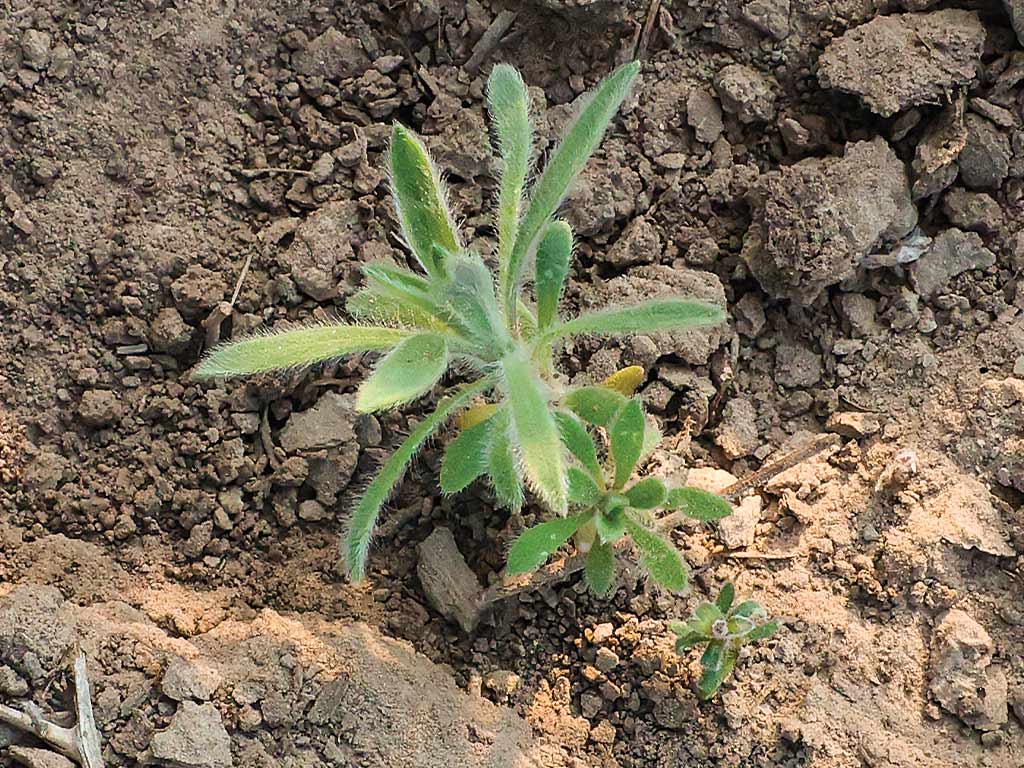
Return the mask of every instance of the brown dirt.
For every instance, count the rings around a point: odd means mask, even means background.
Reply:
[[[12,0],[0,9],[0,703],[32,698],[47,710],[63,710],[65,655],[75,641],[89,653],[107,764],[350,766],[612,766],[1019,767],[1024,765],[1024,272],[1021,47],[1001,6],[931,15],[929,1],[907,3],[878,23],[880,3],[548,1],[519,4],[510,32],[477,73],[465,69],[475,44],[504,5],[476,0],[361,3]],[[636,50],[644,59],[642,82],[565,207],[582,240],[568,300],[584,308],[648,294],[669,283],[727,302],[733,321],[725,334],[578,343],[565,352],[566,370],[587,379],[636,362],[649,371],[644,396],[674,439],[650,470],[682,477],[686,467],[722,468],[739,477],[810,434],[833,430],[845,444],[759,488],[762,511],[726,532],[691,525],[675,535],[696,573],[690,593],[672,597],[628,576],[611,600],[594,600],[575,579],[504,604],[469,638],[431,609],[416,575],[416,545],[443,523],[482,582],[499,571],[503,546],[525,522],[495,510],[483,488],[446,500],[436,493],[437,445],[422,454],[393,504],[363,585],[350,586],[339,575],[336,540],[349,502],[417,414],[355,418],[346,399],[367,368],[359,359],[301,376],[221,387],[194,384],[186,375],[206,344],[262,325],[339,313],[365,260],[400,254],[381,161],[389,123],[397,118],[421,131],[450,175],[461,220],[475,248],[487,250],[495,160],[483,134],[482,82],[495,59],[518,65],[546,108],[536,124],[545,141],[558,134],[576,97]],[[695,699],[696,657],[674,655],[666,627],[729,580],[783,619],[779,635],[745,653],[733,681],[709,704]],[[0,725],[0,765],[25,740]],[[200,724],[210,743],[188,753],[188,724]],[[927,240],[909,264],[915,218]],[[827,89],[817,80],[820,56],[828,63]]]

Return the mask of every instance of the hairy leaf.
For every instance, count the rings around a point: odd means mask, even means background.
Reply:
[[[495,297],[492,275],[478,255],[449,255],[445,258],[451,277],[438,292],[446,308],[458,319],[462,332],[477,345],[480,356],[495,359],[502,355],[510,341],[507,337]]]
[[[346,568],[352,581],[359,582],[364,578],[368,549],[377,518],[384,503],[400,480],[406,468],[421,446],[454,412],[463,407],[475,396],[488,390],[494,385],[494,379],[486,378],[463,387],[454,394],[443,399],[434,411],[421,421],[396,451],[390,456],[374,479],[367,488],[349,519],[343,546]]]
[[[639,552],[641,565],[648,573],[654,582],[671,591],[684,591],[688,584],[687,570],[680,554],[672,544],[640,523],[628,513],[625,517],[626,528]]]
[[[572,390],[564,397],[564,404],[585,421],[595,426],[607,427],[626,404],[627,400],[624,396],[612,390],[603,387],[589,386]]]
[[[434,245],[439,245],[449,252],[456,253],[462,250],[455,226],[448,208],[444,185],[423,143],[410,131],[397,123],[393,127],[389,158],[392,190],[403,235],[417,260],[430,276],[439,277],[447,274]]]
[[[592,477],[586,472],[575,467],[570,467],[567,472],[569,501],[576,505],[590,507],[595,505],[601,500],[602,492]]]
[[[640,385],[643,381],[646,374],[642,366],[632,365],[621,369],[610,375],[602,382],[601,386],[611,389],[621,394],[626,397],[632,397]]]
[[[585,565],[585,579],[588,586],[596,595],[601,596],[607,595],[613,585],[614,579],[615,562],[613,549],[611,545],[595,542],[588,553]]]
[[[489,403],[477,403],[464,410],[457,418],[456,423],[459,430],[465,430],[490,418],[496,412],[498,408],[497,404]]]
[[[659,479],[651,477],[640,480],[624,493],[631,507],[639,509],[653,509],[659,507],[665,500],[667,492],[664,483]]]
[[[603,489],[603,482],[602,471],[593,441],[586,429],[576,416],[571,411],[559,410],[555,414],[562,441],[572,454],[591,475],[595,482]]]
[[[630,399],[615,418],[609,429],[610,451],[615,463],[615,488],[621,488],[630,478],[642,452],[645,426],[645,417],[640,400]]]
[[[334,324],[325,324],[255,335],[223,344],[210,350],[193,373],[198,378],[233,377],[274,370],[302,367],[339,358],[349,354],[391,348],[413,336],[414,332],[391,328]]]
[[[614,544],[625,534],[625,514],[620,511],[613,514],[601,513],[595,516],[596,529],[600,541],[607,544]]]
[[[430,295],[430,287],[427,280],[407,270],[389,264],[377,263],[364,265],[362,269],[367,285],[362,291],[346,303],[346,311],[356,316],[379,318],[391,318],[395,322],[414,327],[441,332],[452,332],[449,320]]]
[[[524,496],[521,482],[517,467],[510,426],[510,417],[507,409],[501,409],[495,414],[490,447],[488,453],[488,472],[498,500],[501,504],[517,512],[523,506]]]
[[[531,572],[539,567],[561,546],[573,535],[588,515],[584,513],[578,515],[551,520],[532,527],[523,532],[516,540],[509,551],[506,568],[508,575],[516,575]]]
[[[723,586],[717,599],[715,604],[722,613],[728,613],[733,603],[735,595],[735,590],[732,582],[726,582]]]
[[[507,290],[510,279],[510,261],[519,223],[525,181],[530,169],[533,139],[529,111],[529,95],[521,76],[514,68],[506,64],[498,64],[492,70],[487,83],[487,98],[493,126],[503,164],[499,190],[497,214],[499,281],[502,297],[510,297],[514,293]]]
[[[746,636],[746,641],[751,642],[769,638],[777,632],[779,628],[778,622],[767,622],[750,631]]]
[[[545,340],[584,334],[608,336],[683,330],[697,326],[716,325],[724,321],[726,316],[722,309],[715,305],[697,300],[676,298],[672,299],[657,299],[626,307],[608,309],[586,314],[550,327],[544,334]]]
[[[703,521],[711,521],[720,519],[731,514],[732,509],[728,502],[720,496],[692,487],[672,488],[668,493],[665,509],[672,511],[681,511],[690,518]]]
[[[456,493],[464,489],[486,471],[488,463],[487,450],[491,440],[489,420],[483,420],[470,427],[463,429],[457,437],[449,443],[445,451],[440,472],[440,485],[443,492],[447,494]]]
[[[534,490],[554,512],[565,515],[567,508],[567,493],[562,446],[557,426],[552,413],[546,386],[535,373],[531,362],[526,355],[516,352],[505,357],[502,362],[506,392],[509,404],[512,428],[518,445],[524,473]]]
[[[712,697],[721,686],[724,681],[734,669],[738,656],[738,649],[731,645],[727,645],[719,641],[714,641],[709,647],[702,658],[701,662],[704,667],[704,672],[698,684],[698,693],[701,698],[706,700]]]
[[[532,189],[530,202],[523,217],[509,263],[507,284],[503,285],[506,307],[511,306],[528,262],[535,252],[545,227],[564,199],[571,183],[597,147],[608,125],[624,99],[640,68],[639,62],[632,62],[617,69],[594,90],[559,145],[551,155],[539,179]]]
[[[405,340],[379,362],[374,371],[359,388],[356,401],[356,410],[363,413],[373,412],[413,400],[429,391],[443,375],[448,363],[447,345],[443,337],[431,334],[420,334]]]
[[[568,224],[562,221],[556,221],[548,226],[537,248],[535,288],[537,303],[537,317],[538,327],[541,331],[551,325],[558,317],[558,307],[568,274],[572,254],[573,238],[571,229]]]

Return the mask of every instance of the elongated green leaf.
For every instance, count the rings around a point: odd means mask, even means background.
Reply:
[[[624,396],[610,389],[597,386],[589,386],[572,390],[564,398],[563,404],[585,421],[595,426],[607,427],[628,401]]]
[[[488,471],[498,502],[516,512],[522,507],[524,500],[522,485],[517,466],[511,431],[508,409],[501,409],[494,415],[490,447],[488,453]]]
[[[454,223],[448,208],[444,185],[424,145],[411,131],[396,123],[393,128],[389,157],[392,190],[404,238],[424,270],[434,278],[446,274],[444,264],[439,261],[434,245],[439,245],[451,253],[460,252],[461,246]]]
[[[509,281],[510,260],[518,229],[525,182],[530,169],[533,140],[529,111],[529,95],[521,76],[514,68],[506,64],[498,64],[492,70],[487,83],[487,98],[493,126],[503,164],[501,175],[497,213],[499,281],[502,297],[513,295],[505,289]]]
[[[731,617],[751,618],[756,619],[765,615],[765,611],[762,605],[754,600],[746,600],[739,604],[731,613]]]
[[[585,565],[585,580],[588,586],[595,595],[604,596],[608,594],[614,582],[615,562],[613,548],[608,544],[595,542],[588,553]]]
[[[690,518],[702,521],[711,521],[723,518],[731,514],[732,509],[728,502],[721,497],[703,490],[692,487],[684,487],[669,490],[664,509],[671,511],[681,511]]]
[[[562,441],[572,454],[591,475],[595,482],[603,490],[604,481],[602,471],[593,440],[579,419],[571,411],[559,410],[555,414]]]
[[[539,244],[536,257],[536,272],[535,287],[537,303],[537,321],[539,330],[545,329],[558,319],[558,307],[567,277],[572,253],[573,241],[572,231],[568,224],[562,221],[556,221],[548,226]]]
[[[345,566],[352,581],[358,582],[364,579],[368,550],[377,518],[383,505],[404,474],[406,468],[424,442],[454,413],[471,401],[473,397],[494,387],[494,380],[488,377],[464,386],[451,396],[444,398],[433,412],[424,418],[385,463],[377,475],[367,488],[349,519],[343,545]]]
[[[454,494],[464,489],[486,471],[488,464],[488,449],[491,439],[491,422],[487,419],[465,429],[447,446],[440,472],[440,487],[445,494]]]
[[[701,603],[694,612],[692,621],[695,627],[705,636],[711,637],[714,622],[724,618],[724,614],[716,604],[708,603]]]
[[[362,268],[367,284],[365,288],[346,302],[346,311],[355,317],[392,322],[408,327],[413,327],[435,332],[452,333],[452,328],[444,312],[429,295],[429,286],[426,280],[406,270],[387,264],[369,264]]]
[[[640,400],[632,399],[621,409],[609,428],[610,451],[615,463],[615,488],[621,488],[630,478],[643,449],[645,418]]]
[[[568,498],[571,503],[581,506],[591,507],[595,505],[601,500],[602,492],[592,477],[586,472],[575,467],[570,467],[567,472],[568,484]]]
[[[588,515],[584,513],[579,515],[556,519],[533,526],[522,533],[513,544],[508,555],[506,568],[508,575],[516,575],[531,572],[539,567],[561,546],[573,535]]]
[[[653,509],[658,507],[665,501],[667,493],[664,483],[653,476],[640,480],[624,493],[629,501],[629,506],[639,509]]]
[[[711,698],[718,690],[724,681],[734,669],[738,656],[738,649],[732,645],[726,645],[719,641],[714,641],[702,658],[702,665],[704,665],[704,672],[698,684],[698,693],[701,698],[706,700]],[[709,663],[704,663],[707,658]]]
[[[337,324],[323,324],[297,328],[252,336],[218,346],[209,351],[194,372],[196,378],[234,377],[267,371],[302,367],[335,359],[350,354],[393,347],[412,336],[413,332],[391,328]]]
[[[595,521],[597,533],[601,542],[608,544],[614,544],[625,534],[625,515],[621,510],[611,514],[601,513],[595,516]]]
[[[779,628],[778,622],[767,622],[750,631],[746,636],[747,642],[752,642],[768,638],[775,634]]]
[[[640,70],[639,62],[631,62],[620,67],[600,84],[589,96],[581,111],[548,161],[540,178],[532,189],[530,202],[523,217],[509,263],[509,281],[503,286],[506,307],[511,307],[527,264],[535,253],[544,229],[564,199],[572,181],[582,169],[600,142],[608,125],[628,93],[631,84]]]
[[[550,327],[543,335],[546,340],[584,334],[608,336],[683,330],[697,326],[716,325],[725,321],[726,316],[723,310],[716,305],[691,299],[657,299],[626,307],[607,309],[583,315]]]
[[[524,474],[534,490],[554,512],[565,515],[567,508],[567,490],[562,447],[556,423],[553,416],[546,386],[537,376],[527,356],[517,351],[502,359],[506,394],[508,398],[513,434],[518,445]]]
[[[626,529],[631,537],[639,552],[641,565],[655,583],[671,591],[684,591],[688,584],[688,572],[680,554],[672,544],[640,523],[631,515],[627,513],[625,520]]]
[[[404,341],[382,359],[374,371],[359,388],[356,401],[356,410],[363,413],[372,412],[404,403],[423,395],[435,385],[444,373],[448,364],[447,346],[444,337],[431,334],[419,334]]]
[[[715,604],[722,613],[728,613],[732,606],[735,595],[735,588],[731,582],[726,582],[723,586],[717,599]]]
[[[457,321],[465,336],[470,339],[486,353],[495,357],[500,356],[510,343],[501,318],[495,295],[492,275],[478,255],[474,254],[447,255],[448,269],[451,277],[438,291],[439,299]]]

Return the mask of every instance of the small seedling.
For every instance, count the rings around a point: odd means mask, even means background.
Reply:
[[[651,476],[631,482],[637,465],[659,444],[662,435],[646,418],[640,400],[631,396],[637,380],[635,369],[624,369],[600,386],[578,388],[568,394],[555,414],[563,441],[572,459],[567,471],[569,504],[581,511],[566,517],[543,522],[524,531],[510,548],[507,566],[508,575],[527,573],[540,567],[556,550],[574,536],[577,549],[586,555],[585,580],[594,593],[605,596],[614,584],[615,548],[624,538],[630,540],[637,551],[641,568],[660,586],[673,591],[686,590],[689,575],[680,553],[666,536],[656,530],[654,510],[678,511],[701,522],[720,519],[731,513],[731,506],[719,496],[691,487],[667,488],[662,481]],[[604,461],[600,460],[593,433],[599,429],[604,436]]]
[[[772,636],[778,629],[778,623],[768,620],[764,607],[750,599],[733,607],[735,592],[733,585],[727,581],[714,603],[705,602],[699,605],[689,620],[671,624],[670,629],[677,636],[676,649],[679,653],[694,646],[706,644],[706,648],[701,658],[703,673],[698,685],[698,692],[701,698],[708,699],[714,695],[733,670],[743,646]]]
[[[502,163],[495,221],[497,240],[495,276],[481,256],[466,249],[448,205],[445,187],[422,142],[404,126],[393,126],[389,162],[392,190],[404,240],[423,274],[389,264],[364,265],[365,286],[345,307],[361,324],[320,324],[254,336],[212,349],[195,371],[204,378],[250,375],[264,371],[300,368],[367,351],[389,351],[357,392],[356,409],[367,413],[405,404],[428,393],[452,365],[473,379],[439,402],[385,463],[350,515],[343,556],[352,580],[364,577],[369,545],[379,512],[418,450],[448,419],[481,397],[494,399],[463,414],[461,435],[449,445],[441,477],[442,491],[454,494],[482,475],[488,476],[500,502],[515,509],[522,505],[524,481],[555,514],[568,513],[568,475],[554,406],[566,394],[553,366],[557,345],[576,335],[609,336],[674,330],[721,323],[726,317],[719,307],[687,298],[661,298],[562,320],[557,312],[571,262],[573,235],[568,224],[554,218],[573,181],[593,153],[640,70],[635,61],[618,68],[589,95],[559,145],[552,152],[527,197],[523,194],[533,166],[534,147],[527,89],[515,68],[495,65],[487,83],[487,99]],[[532,276],[532,298],[524,288]]]

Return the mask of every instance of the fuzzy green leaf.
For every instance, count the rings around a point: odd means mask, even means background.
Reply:
[[[624,534],[626,529],[625,524],[625,515],[621,510],[613,514],[600,513],[595,516],[595,521],[597,533],[601,542],[608,544],[615,544]]]
[[[614,553],[611,545],[595,542],[588,553],[585,565],[585,580],[588,586],[595,595],[604,596],[608,594],[614,582],[615,562]]]
[[[724,618],[724,614],[716,604],[704,602],[699,605],[694,612],[692,620],[696,629],[706,636],[710,636],[712,632],[712,626],[714,622]]]
[[[761,604],[754,600],[746,600],[741,603],[732,610],[731,617],[752,618],[750,619],[761,617],[765,615],[765,611]]]
[[[564,404],[586,422],[596,426],[607,427],[627,402],[627,398],[613,390],[598,386],[589,386],[572,390],[564,397]]]
[[[506,393],[509,402],[512,430],[519,448],[521,463],[526,477],[533,489],[554,512],[565,515],[567,508],[567,490],[562,447],[558,429],[551,410],[546,384],[539,379],[528,357],[518,351],[503,358],[502,363]]]
[[[678,298],[674,299],[657,299],[626,307],[608,309],[582,315],[551,327],[543,334],[546,341],[583,334],[602,336],[613,336],[683,330],[699,326],[716,325],[725,321],[726,316],[722,309],[715,305],[695,300]]]
[[[735,588],[731,582],[727,582],[723,585],[715,604],[722,613],[728,613],[733,603],[735,595]]]
[[[366,280],[366,288],[346,303],[346,311],[353,315],[384,318],[393,317],[395,321],[412,326],[440,332],[451,332],[451,326],[443,310],[430,295],[430,286],[427,280],[407,270],[386,263],[364,264],[362,271]]]
[[[455,225],[447,205],[445,189],[439,174],[422,142],[411,131],[396,123],[393,128],[389,157],[392,191],[404,238],[424,270],[433,278],[447,274],[434,245],[439,245],[449,252],[458,253],[461,248]]]
[[[423,419],[401,445],[389,458],[367,488],[349,519],[343,546],[346,568],[352,581],[358,582],[364,579],[368,549],[377,518],[383,505],[403,475],[407,466],[425,441],[454,413],[461,409],[477,395],[490,389],[494,384],[494,380],[488,377],[463,387],[451,396],[444,398],[433,412]]]
[[[558,410],[555,415],[562,441],[571,453],[591,475],[594,480],[599,486],[603,486],[602,470],[598,459],[595,445],[592,438],[578,418],[570,411]]]
[[[464,489],[486,471],[488,463],[488,449],[491,439],[491,424],[489,418],[463,430],[459,435],[449,443],[446,449],[440,472],[440,487],[445,494],[454,494]]]
[[[303,367],[339,358],[349,354],[392,348],[411,337],[414,332],[390,328],[336,324],[324,324],[256,335],[219,345],[208,352],[194,372],[196,378],[234,377],[268,371]]]
[[[523,217],[511,255],[508,269],[509,281],[503,286],[506,307],[511,306],[528,262],[536,252],[539,241],[549,221],[563,201],[573,180],[582,169],[600,142],[610,122],[628,93],[631,84],[640,70],[639,62],[631,62],[620,67],[600,84],[587,98],[583,108],[546,164],[541,176],[532,189],[530,202]]]
[[[572,536],[587,517],[586,513],[564,518],[559,518],[536,525],[524,531],[513,544],[508,555],[506,568],[508,575],[516,575],[531,572],[539,567],[561,546]]]
[[[520,74],[508,64],[498,64],[492,70],[487,83],[487,98],[493,126],[503,164],[500,183],[497,212],[499,283],[502,297],[513,296],[506,288],[510,281],[510,261],[520,219],[525,181],[530,169],[533,139],[529,111],[529,94]]]
[[[419,397],[429,391],[440,379],[448,365],[447,345],[443,337],[431,334],[420,334],[404,341],[380,361],[374,371],[358,389],[355,409],[363,414],[392,407]]]
[[[769,638],[777,632],[779,628],[778,622],[767,622],[750,631],[745,638],[747,642],[752,642]]]
[[[465,336],[475,342],[483,353],[499,357],[509,342],[501,317],[494,292],[493,277],[479,256],[475,254],[450,254],[445,257],[451,277],[438,292],[444,304],[458,320],[459,325]]]
[[[510,419],[507,409],[501,409],[494,415],[490,446],[488,452],[488,472],[498,501],[507,508],[517,511],[523,506],[524,494],[517,466],[510,426]]]
[[[535,288],[537,303],[537,319],[539,329],[543,330],[558,319],[558,307],[568,274],[572,254],[573,238],[571,229],[568,224],[562,221],[556,221],[548,226],[537,248]]]
[[[586,472],[575,467],[570,467],[567,472],[568,484],[568,498],[571,503],[581,506],[592,507],[601,501],[602,492],[592,477]]]
[[[671,511],[681,511],[690,518],[702,521],[711,521],[723,518],[731,514],[732,509],[728,502],[720,496],[692,487],[670,489],[665,504],[665,509]]]
[[[629,506],[639,509],[653,509],[658,507],[665,501],[667,493],[664,483],[659,479],[651,477],[640,480],[624,493],[629,501]]]
[[[633,516],[627,514],[625,525],[640,555],[641,566],[646,570],[654,582],[671,591],[684,591],[688,584],[688,572],[680,554],[672,544],[637,521]]]
[[[720,641],[714,641],[709,647],[702,658],[701,662],[704,667],[704,672],[698,684],[698,693],[701,698],[706,700],[711,698],[718,690],[724,681],[734,669],[738,656],[738,649],[731,645],[726,645]]]
[[[631,399],[621,410],[609,428],[610,451],[615,463],[615,488],[621,488],[630,478],[643,449],[645,418],[640,400]]]

